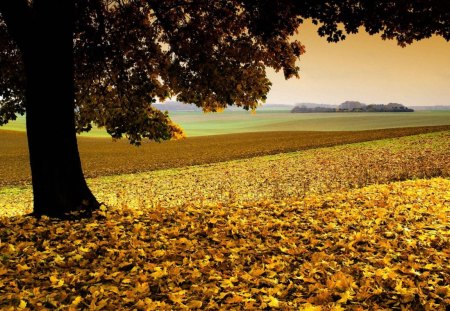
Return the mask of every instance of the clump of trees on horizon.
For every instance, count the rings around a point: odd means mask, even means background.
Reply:
[[[367,105],[363,103],[356,101],[347,101],[335,107],[329,105],[310,107],[304,104],[295,106],[291,111],[293,113],[309,113],[332,112],[414,112],[414,109],[409,108],[403,105],[398,103],[380,104],[371,104]]]

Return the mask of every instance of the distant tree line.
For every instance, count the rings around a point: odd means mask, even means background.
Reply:
[[[367,105],[356,101],[347,101],[336,107],[324,106],[309,107],[306,105],[298,105],[294,107],[291,111],[293,113],[309,113],[332,112],[413,112],[414,110],[407,107],[403,105],[398,103],[380,104],[371,104]]]

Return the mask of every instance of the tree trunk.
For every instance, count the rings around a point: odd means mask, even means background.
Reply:
[[[34,3],[30,33],[23,50],[23,54],[27,77],[26,102],[26,121],[34,200],[34,214],[38,216],[43,215],[62,217],[68,213],[77,210],[88,211],[98,208],[99,204],[88,187],[83,175],[78,149],[75,128],[73,45],[73,1],[65,0],[41,0]]]

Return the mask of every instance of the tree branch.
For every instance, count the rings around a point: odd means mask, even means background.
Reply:
[[[28,25],[30,21],[31,15],[30,9],[28,5],[27,0],[0,0],[0,13],[4,20],[8,28],[8,32],[21,49],[23,49],[25,45]]]

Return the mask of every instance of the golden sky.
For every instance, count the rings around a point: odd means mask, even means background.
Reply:
[[[391,40],[383,41],[379,35],[370,36],[363,31],[355,35],[349,35],[345,41],[337,43],[328,43],[326,39],[317,35],[316,27],[309,22],[300,27],[297,37],[306,47],[306,52],[299,61],[301,78],[285,81],[282,74],[269,70],[269,77],[273,84],[266,103],[291,104],[305,102],[331,104],[339,104],[347,100],[356,100],[369,104],[373,103],[384,104],[391,102],[398,102],[407,106],[422,105],[450,105],[450,43],[439,37],[434,37],[417,42],[404,48],[397,45],[396,41]]]

